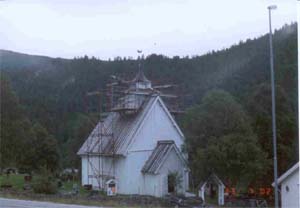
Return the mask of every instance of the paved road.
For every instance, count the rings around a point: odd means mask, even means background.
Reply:
[[[98,208],[100,207],[90,206],[83,206],[77,205],[63,204],[48,202],[31,201],[27,200],[18,200],[14,199],[0,198],[0,207],[3,208]]]

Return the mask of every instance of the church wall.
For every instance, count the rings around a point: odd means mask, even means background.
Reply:
[[[121,178],[124,178],[124,184],[122,184],[126,186],[118,189],[123,193],[130,194],[139,194],[159,196],[163,196],[163,184],[165,184],[166,174],[164,175],[143,174],[141,170],[143,166],[151,154],[153,150],[157,145],[157,141],[162,140],[174,140],[175,144],[180,148],[183,143],[183,140],[181,136],[175,128],[162,107],[157,101],[151,111],[147,116],[140,130],[138,131],[133,140],[133,144],[129,148],[126,158],[125,166]]]
[[[88,183],[87,174],[87,157],[83,156],[81,158],[81,172],[82,170],[81,175],[81,184],[84,185]]]
[[[120,193],[129,194],[144,194],[144,190],[142,174],[141,170],[146,160],[147,160],[151,153],[151,151],[143,151],[139,152],[132,152],[127,155],[122,166],[122,169],[120,166],[120,173],[119,178],[121,182],[119,189]]]
[[[112,158],[108,157],[96,156],[92,156],[86,157],[88,156],[82,156],[82,185],[88,184],[92,184],[93,188],[95,189],[99,189],[99,185],[101,188],[102,183],[102,179],[101,175],[113,175],[113,167]],[[104,182],[108,179],[104,178]]]
[[[161,175],[146,174],[142,174],[142,181],[144,189],[144,194],[146,195],[150,195],[158,197],[161,197],[162,195],[162,190]]]
[[[167,178],[168,174],[173,172],[178,172],[180,175],[182,181],[178,188],[178,192],[184,194],[185,192],[188,188],[188,180],[187,175],[188,173],[185,168],[183,163],[182,163],[178,157],[178,156],[174,149],[168,154],[168,155],[165,161],[158,171],[160,175],[162,175],[165,179],[163,180],[167,180]],[[167,189],[164,189],[162,194],[164,195],[167,194]]]
[[[158,140],[173,140],[179,149],[183,143],[183,139],[171,121],[159,102],[156,102],[152,109],[148,114],[139,130],[135,135],[128,149],[127,156],[119,158],[115,160],[115,170],[118,189],[118,193],[123,194],[137,194],[158,196],[159,197],[165,195],[167,188],[167,169],[163,169],[162,174],[155,175],[151,174],[144,174],[140,171],[156,146]],[[82,157],[82,184],[92,183],[94,188],[97,189],[98,183],[97,178],[87,178],[87,169],[91,167],[87,163],[87,157]],[[112,175],[112,159],[107,157],[103,161],[104,172]],[[95,168],[99,168],[99,161],[98,156],[90,158]],[[173,159],[171,163],[177,171],[179,165]]]
[[[185,170],[184,166],[178,157],[178,156],[173,149],[166,159],[165,163],[162,166],[158,174],[145,174],[141,172],[141,170],[146,161],[149,157],[152,151],[145,151],[133,152],[129,153],[124,161],[124,165],[122,168],[122,174],[119,175],[120,182],[119,189],[119,193],[126,194],[134,194],[151,195],[159,197],[163,196],[168,193],[167,182],[167,177],[170,172],[174,172],[176,171],[180,173],[182,177],[182,182],[180,190],[179,188],[179,193],[184,193],[184,191],[188,189],[188,176]]]
[[[180,150],[183,143],[183,139],[173,125],[173,124],[162,107],[159,102],[156,102],[151,111],[147,116],[141,129],[137,133],[134,138],[133,143],[130,147],[130,151],[152,150],[156,147],[157,141],[162,140],[173,140]]]

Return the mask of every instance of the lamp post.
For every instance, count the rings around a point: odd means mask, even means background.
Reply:
[[[277,177],[278,179],[277,172],[277,151],[276,124],[276,118],[275,107],[276,109],[275,100],[275,81],[274,72],[273,53],[272,37],[271,18],[271,11],[276,9],[278,7],[275,5],[270,5],[272,6],[268,6],[269,14],[269,32],[270,52],[270,60],[271,80],[272,100],[272,123],[273,141],[273,145],[274,165],[274,174],[275,194],[275,208],[277,208],[279,207],[278,198],[278,184]]]
[[[139,71],[141,71],[141,58],[143,57],[139,56]],[[142,54],[142,50],[137,50],[137,51],[139,55]]]

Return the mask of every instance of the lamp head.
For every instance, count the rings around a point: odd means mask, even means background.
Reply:
[[[267,7],[269,10],[273,10],[277,9],[277,6],[275,5],[271,5]]]

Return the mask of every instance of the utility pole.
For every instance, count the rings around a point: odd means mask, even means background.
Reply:
[[[274,69],[273,52],[272,37],[271,18],[271,11],[276,9],[277,7],[276,5],[272,5],[268,7],[269,13],[269,31],[270,51],[270,60],[271,80],[272,100],[272,123],[273,141],[273,145],[274,165],[274,174],[275,194],[275,208],[277,208],[279,207],[278,196],[278,184],[277,165],[277,146],[276,127],[276,112],[275,93],[275,82]]]

